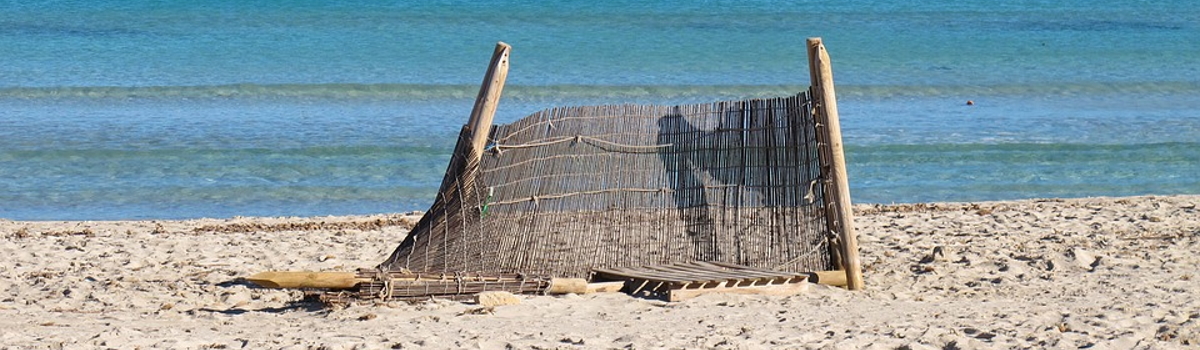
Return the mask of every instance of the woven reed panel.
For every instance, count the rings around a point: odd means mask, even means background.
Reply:
[[[587,277],[592,268],[638,266],[690,261],[713,261],[789,271],[830,270],[833,266],[829,249],[824,190],[810,95],[806,92],[790,97],[676,106],[592,106],[549,109],[493,129],[489,145],[477,164],[470,161],[469,131],[465,129],[433,206],[389,258],[379,266],[382,270],[515,272],[562,277]]]

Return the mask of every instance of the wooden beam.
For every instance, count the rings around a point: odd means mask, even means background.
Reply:
[[[809,272],[810,277],[808,280],[813,283],[839,287],[847,287],[847,274],[841,270],[835,270],[833,271],[821,271]]]
[[[566,294],[571,293],[580,294],[584,294],[588,292],[588,283],[586,279],[578,278],[553,278],[546,292],[548,294]]]
[[[258,273],[245,279],[265,288],[316,288],[339,289],[350,289],[355,287],[358,283],[371,281],[371,279],[363,278],[358,278],[354,272],[321,272],[299,271],[270,271]]]
[[[826,204],[836,206],[833,209],[836,216],[837,227],[833,227],[838,234],[841,259],[840,264],[846,275],[846,288],[850,290],[861,290],[863,286],[856,234],[853,223],[853,216],[837,106],[831,63],[827,52],[820,38],[808,38],[807,43],[810,66],[810,76],[815,97],[818,102],[817,111],[818,133],[822,134],[828,149],[829,168],[824,170],[824,175],[832,182],[827,191]]]
[[[498,42],[485,75],[467,126],[472,132],[472,144],[476,156],[481,156],[487,144],[487,139],[490,133],[493,119],[506,79],[508,71],[511,46],[503,42]]]

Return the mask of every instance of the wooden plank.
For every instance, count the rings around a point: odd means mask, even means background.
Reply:
[[[625,274],[621,271],[616,270],[612,269],[593,268],[594,278],[603,280],[618,281],[626,281],[633,280],[634,278]]]
[[[730,262],[712,261],[697,261],[697,264],[711,265],[738,271],[749,271],[770,274],[770,276],[788,276],[788,274],[794,274],[794,272],[790,272],[767,270],[762,270],[762,268],[758,268],[742,265],[730,264]]]
[[[652,273],[627,269],[593,269],[599,277],[612,280],[619,280],[638,279],[650,281],[657,283],[681,283],[690,282],[685,279],[675,278],[655,275]]]
[[[785,279],[808,278],[808,274],[789,272],[775,271],[759,269],[738,265],[718,262],[697,262],[698,264],[709,265],[730,269],[727,271],[735,272],[740,275],[748,276],[747,278],[766,279]]]
[[[767,280],[782,279],[793,279],[798,277],[803,278],[807,278],[807,275],[789,273],[775,272],[777,273],[760,272],[748,270],[736,270],[735,276],[745,279]]]
[[[657,270],[652,266],[642,266],[644,267],[632,268],[624,268],[623,273],[628,274],[628,276],[651,280],[656,283],[668,283],[675,284],[692,282],[692,277],[683,274]]]
[[[637,291],[645,289],[667,294],[669,299],[676,295],[686,298],[691,294],[679,291],[710,290],[723,291],[732,290],[736,293],[770,294],[777,290],[787,291],[798,287],[787,287],[785,285],[806,284],[810,279],[836,283],[837,278],[831,274],[843,273],[840,271],[815,274],[773,271],[719,262],[690,262],[664,265],[647,266],[638,268],[615,268],[594,270],[599,277],[631,282],[638,286]]]
[[[775,274],[748,273],[743,271],[731,270],[711,270],[706,273],[712,276],[709,278],[717,279],[728,282],[732,282],[739,285],[748,282],[754,283],[759,282],[766,282],[778,280],[783,280],[790,279],[786,276],[782,276]]]
[[[785,283],[797,280],[808,280],[810,275],[802,273],[790,273],[771,271],[745,271],[743,266],[728,264],[733,268],[726,268],[712,264],[698,263],[681,263],[677,264],[649,266],[636,269],[628,268],[596,269],[598,276],[608,279],[630,280],[642,280],[655,283],[654,289],[665,288],[700,288],[718,286],[738,286]]]
[[[695,282],[706,282],[712,284],[720,283],[731,284],[743,284],[747,282],[772,281],[777,280],[788,279],[788,276],[782,276],[778,273],[771,274],[763,273],[747,273],[741,270],[727,269],[718,266],[706,265],[695,263],[684,263],[662,266],[654,266],[653,268],[658,269],[674,271],[693,277]],[[803,278],[807,278],[806,274]]]
[[[733,270],[742,271],[749,271],[771,275],[784,276],[797,276],[801,274],[793,272],[788,272],[755,268],[747,266],[713,261],[708,261],[699,263],[709,264]]]
[[[809,283],[789,283],[784,284],[761,286],[735,287],[726,287],[695,289],[678,289],[669,291],[667,299],[672,302],[685,300],[706,294],[716,293],[737,294],[765,295],[776,296],[790,296],[799,294],[807,291]]]
[[[827,176],[834,184],[828,190],[832,201],[827,202],[836,206],[835,211],[837,215],[837,227],[832,228],[839,234],[841,253],[841,267],[846,273],[847,284],[846,288],[850,290],[861,290],[863,286],[856,234],[853,223],[853,216],[842,140],[831,63],[827,52],[820,38],[808,38],[807,43],[812,87],[820,102],[818,108],[818,123],[824,127],[818,127],[818,132],[822,133],[828,145],[830,162]]]
[[[671,265],[665,265],[663,266],[655,266],[649,267],[656,275],[667,276],[695,283],[718,283],[728,279],[719,274],[706,271],[699,271],[691,270]]]
[[[720,276],[719,278],[725,279],[731,276],[731,270],[718,267],[707,266],[691,262],[689,263],[680,263],[667,266],[667,268],[682,271],[686,271],[693,274],[708,276]]]

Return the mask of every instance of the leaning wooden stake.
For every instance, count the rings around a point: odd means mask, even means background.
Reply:
[[[824,175],[832,182],[827,191],[828,196],[826,204],[835,206],[834,211],[837,217],[837,227],[833,227],[839,235],[841,266],[846,275],[846,288],[852,290],[861,290],[863,286],[856,236],[853,223],[853,216],[843,147],[830,59],[820,38],[808,38],[807,43],[812,85],[817,102],[818,131],[824,135],[824,139],[829,148],[828,159],[830,163]]]
[[[511,46],[503,42],[498,42],[484,78],[467,126],[472,131],[472,142],[476,157],[481,156],[486,146],[493,120],[506,79],[508,71]]]

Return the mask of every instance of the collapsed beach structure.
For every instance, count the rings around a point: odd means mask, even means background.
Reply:
[[[704,291],[794,291],[804,283],[819,282],[861,290],[862,284],[829,58],[819,37],[807,40],[812,85],[794,96],[675,106],[626,105],[562,107],[545,110],[505,125],[491,124],[506,79],[510,46],[499,42],[469,121],[463,128],[435,202],[390,256],[376,268],[341,275],[342,282],[317,286],[333,289],[320,295],[325,302],[460,297],[484,291],[507,291],[517,293],[585,292],[589,283],[645,295],[661,295],[673,301]]]

